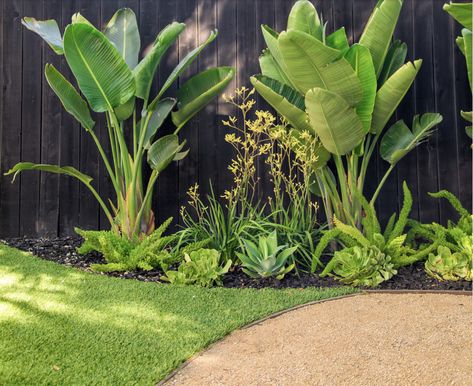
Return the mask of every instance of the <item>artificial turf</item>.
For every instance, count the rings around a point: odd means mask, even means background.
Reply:
[[[93,385],[97,384],[130,385],[151,385],[163,378],[183,361],[236,328],[275,312],[298,304],[355,292],[352,288],[264,290],[186,287],[119,279],[85,272],[55,264],[0,244],[0,384],[41,385]]]

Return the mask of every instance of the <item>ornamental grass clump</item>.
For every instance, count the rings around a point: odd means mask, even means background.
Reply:
[[[240,247],[242,238],[257,242],[258,235],[270,233],[276,229],[281,242],[289,246],[299,246],[294,254],[296,263],[301,269],[309,270],[320,229],[317,219],[318,206],[315,197],[311,191],[313,182],[307,178],[308,172],[318,161],[317,149],[319,145],[308,132],[292,135],[286,121],[277,122],[277,118],[267,111],[253,110],[256,102],[253,98],[254,90],[243,87],[231,95],[224,95],[224,99],[239,112],[239,116],[230,116],[222,123],[229,131],[225,136],[225,141],[233,147],[235,155],[227,167],[233,178],[233,185],[222,194],[224,204],[215,195],[213,190],[204,203],[198,192],[198,186],[191,187],[188,192],[189,205],[180,211],[186,228],[184,232],[194,241],[203,237],[212,239],[215,248],[221,251],[225,259],[234,258],[235,253]],[[258,196],[259,176],[267,173],[272,186],[271,193],[266,197]]]
[[[26,16],[22,21],[26,27],[41,36],[58,55],[64,55],[78,85],[78,89],[72,84],[51,64],[46,64],[45,73],[47,81],[62,103],[67,112],[73,115],[92,138],[102,159],[114,189],[115,197],[101,197],[92,183],[92,178],[70,166],[60,166],[22,162],[17,164],[7,173],[16,176],[24,170],[37,170],[68,175],[76,178],[86,186],[97,200],[108,219],[113,233],[134,241],[152,233],[155,228],[155,216],[151,207],[152,195],[158,178],[171,162],[181,160],[186,157],[185,140],[181,141],[177,135],[188,121],[224,89],[234,76],[234,69],[227,67],[212,68],[199,73],[182,84],[174,97],[163,97],[184,71],[217,36],[217,31],[212,31],[204,42],[186,55],[171,72],[154,97],[150,95],[151,86],[159,64],[167,51],[185,29],[185,24],[174,22],[166,26],[158,35],[145,56],[139,61],[141,43],[135,14],[130,8],[119,9],[101,32],[79,13],[74,14],[62,36],[55,20],[40,21]],[[95,122],[90,110],[105,115],[110,146],[109,153],[95,131]],[[159,130],[169,115],[175,128],[173,133],[156,138]],[[149,178],[142,172],[146,163],[151,170]],[[125,139],[129,134],[132,138],[130,144]]]
[[[384,130],[394,112],[410,88],[422,64],[421,59],[405,63],[407,44],[392,39],[402,6],[402,0],[378,0],[358,42],[350,46],[344,27],[326,35],[326,25],[321,20],[313,4],[308,0],[298,0],[289,13],[286,30],[278,33],[266,25],[262,25],[262,34],[267,46],[259,59],[261,74],[251,77],[251,82],[257,91],[289,124],[294,134],[308,132],[319,145],[317,149],[318,162],[305,177],[314,181],[313,192],[321,196],[330,228],[334,225],[332,221],[335,215],[342,222],[359,228],[363,215],[362,205],[358,198],[357,191],[363,195],[369,162],[378,145],[381,157],[390,164],[369,202],[374,203],[389,175],[404,156],[429,137],[434,127],[443,120],[439,114],[430,113],[414,116],[411,129],[401,120],[392,125],[383,135]]]

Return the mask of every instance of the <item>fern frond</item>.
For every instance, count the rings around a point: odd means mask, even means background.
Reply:
[[[356,228],[352,226],[345,224],[339,220],[335,215],[334,217],[334,223],[337,229],[351,237],[355,240],[361,245],[367,247],[370,245],[370,241]]]
[[[388,240],[388,243],[403,233],[407,223],[408,219],[412,206],[412,195],[405,181],[403,183],[403,188],[404,196],[403,205],[399,215],[398,221],[396,222]]]
[[[465,216],[469,216],[470,214],[462,205],[458,198],[453,194],[450,192],[446,190],[440,190],[439,192],[433,193],[428,193],[431,197],[438,198],[443,198],[449,201],[453,208],[458,212],[461,217]]]
[[[320,258],[323,252],[327,247],[329,243],[336,239],[341,233],[340,229],[334,228],[333,229],[326,231],[323,235],[319,241],[312,257],[311,270],[312,274],[315,271],[318,265],[322,265],[320,261]]]
[[[93,271],[98,272],[108,273],[109,272],[123,272],[128,270],[128,266],[126,264],[122,263],[109,263],[105,264],[92,264],[90,267]]]
[[[387,240],[389,239],[395,223],[397,214],[395,213],[393,213],[389,219],[384,231],[383,235],[386,241]]]
[[[364,211],[365,211],[366,215],[363,222],[365,234],[367,238],[371,241],[375,233],[381,233],[381,229],[374,206],[369,204],[367,200],[359,190],[355,189],[353,193],[360,202]]]

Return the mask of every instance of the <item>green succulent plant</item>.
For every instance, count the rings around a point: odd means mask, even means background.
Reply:
[[[473,273],[471,249],[470,252],[453,252],[447,247],[443,246],[439,246],[436,253],[430,253],[425,265],[426,272],[431,276],[442,281],[454,281],[463,280],[472,281]]]
[[[343,283],[355,286],[375,287],[394,276],[397,272],[390,256],[384,253],[375,245],[361,247],[357,246],[346,248],[340,251],[336,251],[333,257],[320,276],[332,276]]]
[[[257,245],[252,241],[247,239],[241,239],[243,252],[236,252],[242,266],[243,271],[249,276],[253,278],[262,278],[275,277],[280,280],[295,267],[294,263],[287,264],[293,256],[293,253],[297,250],[297,246],[291,247],[287,247],[287,245],[278,245],[277,231],[275,230],[267,236],[260,236]]]
[[[205,287],[210,287],[214,285],[221,285],[223,275],[227,273],[231,266],[232,262],[231,260],[227,260],[224,266],[220,266],[220,254],[217,250],[211,249],[202,249],[204,248],[193,251],[189,254],[184,254],[184,260],[179,266],[177,271],[168,270],[161,278],[162,280],[167,281],[173,284],[188,285],[193,284]]]

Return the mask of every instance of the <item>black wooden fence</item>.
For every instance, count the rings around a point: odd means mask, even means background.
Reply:
[[[187,28],[160,68],[157,82],[161,82],[170,70],[189,49],[207,37],[210,29],[219,28],[219,37],[186,72],[185,77],[200,69],[216,65],[230,65],[237,68],[237,76],[229,88],[249,84],[248,76],[258,72],[258,55],[264,45],[259,24],[268,24],[278,30],[285,29],[287,16],[294,0],[0,0],[0,84],[1,88],[0,127],[0,236],[72,234],[74,226],[89,228],[107,227],[106,220],[89,192],[71,178],[43,173],[26,172],[13,184],[2,174],[20,160],[73,166],[92,176],[101,194],[111,192],[105,171],[91,140],[70,115],[65,112],[44,79],[43,69],[46,62],[54,63],[64,73],[69,74],[63,58],[55,55],[38,37],[21,26],[20,19],[24,16],[32,16],[38,19],[56,19],[63,29],[69,22],[70,16],[78,10],[95,25],[103,25],[119,7],[132,7],[139,20],[143,48],[152,42],[159,31],[172,20],[185,21]],[[459,115],[459,109],[469,109],[471,102],[464,59],[453,41],[461,29],[442,9],[443,0],[406,0],[395,35],[409,45],[408,59],[423,58],[424,62],[415,84],[398,110],[397,117],[409,120],[417,112],[438,111],[444,116],[444,121],[429,140],[400,163],[382,192],[378,206],[379,212],[384,219],[400,206],[401,181],[407,180],[415,199],[412,215],[424,221],[444,221],[453,215],[447,204],[429,198],[427,192],[445,188],[457,195],[471,209],[472,190],[470,142],[464,131],[465,124]],[[204,192],[208,191],[210,179],[216,191],[221,191],[232,183],[226,166],[232,154],[223,139],[225,130],[220,123],[221,119],[233,111],[220,99],[210,105],[181,132],[192,148],[185,161],[174,164],[162,176],[153,202],[160,220],[172,216],[178,219],[180,206],[186,203],[185,192],[191,184],[198,182]],[[344,25],[351,40],[357,40],[376,0],[315,0],[315,4],[322,13],[330,31]],[[373,160],[368,183],[371,190],[387,166],[380,157]],[[269,190],[269,182],[262,171],[262,194]],[[106,126],[99,120],[98,129],[101,138],[106,138]]]

